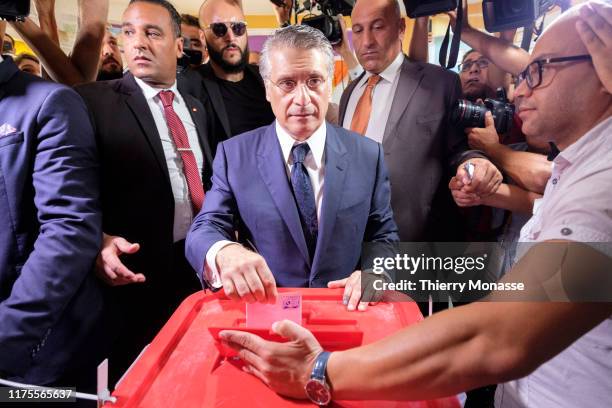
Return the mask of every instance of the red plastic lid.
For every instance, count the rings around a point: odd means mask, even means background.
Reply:
[[[228,300],[222,293],[210,294],[199,292],[186,299],[126,375],[112,395],[118,398],[115,404],[106,403],[105,408],[169,408],[173,407],[198,408],[238,408],[316,406],[310,402],[287,399],[276,394],[259,380],[241,370],[242,363],[221,349],[214,336],[223,328],[245,329],[245,304]],[[406,326],[422,320],[422,316],[416,304],[411,302],[382,303],[369,307],[366,312],[348,312],[341,301],[343,289],[301,289],[279,289],[279,291],[298,291],[302,293],[302,307],[303,325],[311,330],[327,350],[340,350],[374,342]],[[459,404],[455,396],[431,401],[402,402],[388,401],[335,401],[329,406],[386,408],[397,407],[421,407],[458,408]]]

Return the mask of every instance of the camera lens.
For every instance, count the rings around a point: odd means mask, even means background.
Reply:
[[[484,127],[485,125],[484,117],[487,110],[484,106],[472,103],[468,100],[460,99],[456,103],[451,115],[452,122],[462,127]]]

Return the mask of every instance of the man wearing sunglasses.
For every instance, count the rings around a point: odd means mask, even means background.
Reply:
[[[575,29],[579,18],[594,19],[593,9],[612,23],[612,7],[588,4],[571,9],[550,25],[538,41],[517,90],[524,132],[527,136],[554,141],[561,151],[554,161],[554,170],[539,206],[530,222],[523,228],[521,240],[530,243],[531,248],[505,277],[506,282],[535,282],[534,292],[525,297],[494,294],[507,301],[477,302],[438,313],[379,342],[351,350],[323,354],[318,342],[306,329],[286,320],[273,325],[273,331],[288,339],[287,343],[268,342],[252,334],[235,331],[221,332],[220,337],[237,349],[250,372],[284,395],[305,399],[304,386],[315,374],[326,373],[327,392],[337,399],[418,399],[449,395],[489,383],[505,383],[498,387],[495,404],[502,408],[537,407],[607,407],[612,399],[612,309],[610,279],[612,247],[612,96],[602,82],[611,70],[599,63],[597,74]],[[600,42],[598,49],[608,48],[597,60],[610,55],[612,43]],[[592,28],[605,27],[605,21],[593,22]],[[610,39],[609,33],[601,33],[601,39]],[[518,301],[523,299],[548,301]]]
[[[257,67],[248,63],[249,56],[247,27],[244,14],[238,3],[233,0],[206,0],[200,8],[200,21],[209,54],[209,63],[202,66],[196,71],[198,75],[188,72],[180,78],[180,87],[203,101],[205,106],[211,106],[212,114],[210,118],[214,128],[211,146],[215,152],[217,143],[236,135],[269,124],[275,119],[269,103],[265,97],[264,85]]]

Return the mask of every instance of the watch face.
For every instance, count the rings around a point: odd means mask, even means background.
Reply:
[[[319,405],[327,405],[331,400],[331,394],[329,389],[327,385],[323,381],[316,379],[310,379],[306,385],[305,390],[307,395],[311,401]]]

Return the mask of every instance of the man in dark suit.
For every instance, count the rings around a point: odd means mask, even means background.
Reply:
[[[381,145],[325,122],[331,89],[331,77],[333,70],[333,54],[331,46],[320,31],[301,25],[281,29],[267,41],[262,52],[261,71],[266,84],[266,92],[277,119],[272,125],[242,134],[220,144],[215,158],[213,184],[202,212],[196,218],[187,238],[187,256],[193,267],[202,272],[203,281],[211,288],[223,287],[227,295],[249,301],[269,301],[275,298],[276,286],[295,287],[326,287],[330,281],[341,280],[332,286],[349,285],[349,309],[354,309],[359,298],[359,272],[352,273],[359,266],[362,242],[394,242],[398,239],[390,205],[390,189]],[[236,229],[241,240],[255,247],[259,255],[234,242]]]
[[[482,154],[468,150],[465,135],[449,123],[451,109],[461,94],[460,80],[456,74],[430,64],[410,61],[402,52],[401,41],[404,36],[405,23],[401,16],[397,0],[357,1],[352,13],[353,39],[358,59],[366,72],[348,86],[340,101],[339,124],[383,144],[392,188],[392,205],[402,241],[451,241],[463,239],[460,219],[447,186],[448,181],[456,173],[459,179],[469,182],[462,165],[469,160],[475,166],[469,193],[487,195],[495,191],[501,182],[501,174]]]
[[[0,58],[0,377],[33,384],[76,386],[80,389],[94,386],[97,362],[104,356],[100,317],[103,309],[102,292],[98,281],[91,272],[101,243],[101,214],[99,200],[99,171],[93,134],[82,99],[71,89],[21,72],[9,57]]]
[[[200,11],[200,21],[209,54],[209,62],[194,70],[187,70],[179,76],[179,88],[197,97],[205,106],[214,130],[210,146],[216,151],[217,144],[234,136],[274,122],[274,115],[265,95],[265,88],[257,66],[248,64],[249,56],[247,27],[244,14],[238,2],[231,0],[207,0],[202,5]]]
[[[212,155],[207,140],[207,126],[202,105],[193,97],[179,93],[176,88],[176,60],[182,53],[182,38],[180,34],[180,16],[166,0],[132,0],[123,15],[122,30],[124,50],[130,73],[119,80],[87,84],[77,88],[89,107],[100,151],[102,166],[102,193],[104,244],[98,260],[98,274],[113,287],[110,291],[116,310],[118,340],[112,347],[111,366],[115,379],[154,336],[174,310],[187,295],[201,289],[199,281],[184,257],[184,239],[193,217],[201,207],[211,171]]]

